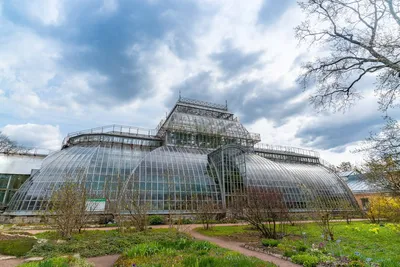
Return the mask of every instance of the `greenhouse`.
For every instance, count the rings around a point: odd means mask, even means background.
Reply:
[[[6,212],[11,215],[31,215],[45,210],[53,192],[69,181],[83,183],[93,199],[103,199],[105,203],[102,212],[106,212],[113,204],[121,200],[121,196],[130,196],[131,200],[149,207],[148,212],[152,214],[181,213],[195,213],[202,204],[211,202],[221,212],[226,212],[238,202],[246,199],[248,188],[253,187],[273,189],[281,195],[287,208],[293,212],[303,212],[315,208],[315,202],[322,203],[331,209],[342,209],[344,202],[347,209],[357,209],[357,204],[351,192],[344,182],[321,160],[317,152],[296,148],[260,144],[260,135],[249,132],[229,110],[226,105],[219,105],[180,97],[166,118],[153,130],[125,126],[113,125],[71,133],[64,139],[61,150],[49,155],[43,162],[41,168],[28,179],[15,194],[10,202]]]

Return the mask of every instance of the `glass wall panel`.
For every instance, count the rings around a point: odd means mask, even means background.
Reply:
[[[163,146],[149,153],[133,172],[126,186],[127,195],[134,196],[140,196],[140,201],[145,203],[158,202],[157,206],[152,205],[151,213],[188,212],[195,212],[196,206],[207,200],[211,200],[217,206],[221,207],[220,190],[214,179],[210,177],[207,155],[210,151],[206,150],[167,146]]]

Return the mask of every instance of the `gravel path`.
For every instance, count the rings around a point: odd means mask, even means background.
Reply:
[[[205,236],[201,234],[193,229],[199,226],[190,227],[189,234],[197,239],[211,242],[221,247],[235,251],[247,256],[253,256],[264,261],[272,262],[278,266],[283,267],[295,267],[302,266],[280,258],[274,256],[259,252],[249,250],[243,247],[242,248],[243,243],[232,241],[228,241],[213,237]]]
[[[3,267],[14,267],[22,263],[23,261],[23,259],[10,259],[8,260],[1,260],[0,262],[0,266]]]
[[[96,267],[112,267],[119,257],[121,255],[107,255],[105,256],[95,257],[91,258],[87,258],[87,261],[94,264],[95,266]]]

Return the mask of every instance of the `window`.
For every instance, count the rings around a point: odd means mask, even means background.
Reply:
[[[362,208],[363,210],[367,210],[367,209],[369,206],[369,199],[367,198],[361,198],[361,202]]]

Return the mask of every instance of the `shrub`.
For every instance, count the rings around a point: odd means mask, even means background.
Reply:
[[[154,216],[150,216],[149,219],[149,224],[152,225],[160,225],[164,224],[164,222],[163,217],[162,217],[158,215],[152,215]]]
[[[139,244],[124,252],[123,254],[125,257],[132,258],[139,256],[145,256],[145,257],[153,255],[161,251],[161,248],[159,244],[154,242],[150,243],[147,243]]]
[[[36,243],[36,240],[32,238],[20,238],[22,239],[1,240],[0,243],[0,254],[16,256],[24,256],[27,252],[31,250]]]
[[[286,250],[283,252],[283,256],[288,258],[291,257],[296,254],[293,250]]]
[[[392,259],[388,259],[386,260],[385,260],[381,262],[380,263],[380,267],[398,267],[400,264],[400,262]]]
[[[207,241],[196,241],[191,244],[191,248],[195,250],[209,251],[210,250],[213,248],[216,248],[216,246]]]
[[[351,261],[348,266],[351,267],[364,267],[365,265],[363,262],[359,261]]]
[[[296,250],[300,252],[305,252],[306,251],[308,247],[304,244],[299,243],[301,244],[296,245]]]
[[[308,254],[299,254],[291,257],[293,263],[301,264],[306,267],[316,267],[319,262],[319,258],[316,256]]]
[[[400,198],[396,197],[377,196],[370,198],[369,206],[368,210],[367,215],[371,222],[376,223],[380,223],[381,219],[385,218],[390,221],[400,221]]]
[[[21,267],[56,267],[54,266],[65,267],[71,266],[78,267],[92,267],[93,265],[94,264],[89,263],[85,260],[81,258],[69,257],[55,257],[57,258],[52,258],[45,260],[37,262],[34,262],[24,263],[18,266]]]
[[[178,220],[173,223],[175,224],[192,224],[193,222],[191,219],[187,218],[182,218],[178,219]]]
[[[261,240],[262,245],[269,247],[277,247],[279,243],[279,241],[274,239],[262,239],[262,242]]]

